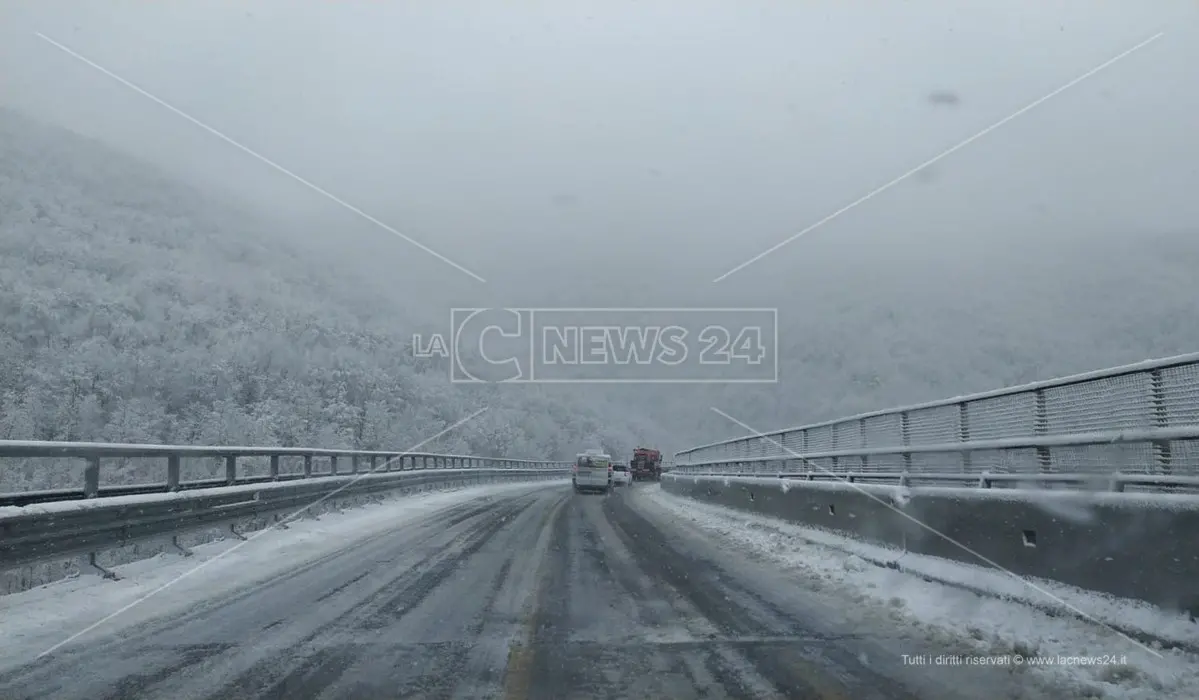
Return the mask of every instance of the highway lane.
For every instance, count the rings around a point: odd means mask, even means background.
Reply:
[[[119,637],[65,648],[48,659],[0,676],[0,698],[227,700],[250,698],[343,700],[413,698],[527,698],[561,700],[604,698],[783,698],[884,700],[1016,697],[994,693],[1005,680],[991,668],[936,675],[897,663],[900,653],[930,653],[930,649],[898,649],[886,630],[862,628],[807,599],[779,574],[685,532],[637,498],[637,487],[607,496],[572,495],[568,487],[491,497],[448,508],[414,525],[354,543],[339,552],[221,600],[200,602],[187,614],[124,631]]]

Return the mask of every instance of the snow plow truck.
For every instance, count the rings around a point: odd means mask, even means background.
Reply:
[[[630,470],[634,481],[659,481],[662,469],[661,454],[659,450],[648,448],[639,447],[634,450],[633,457],[629,464]]]

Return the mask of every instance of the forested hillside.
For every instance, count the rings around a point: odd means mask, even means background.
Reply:
[[[413,360],[408,344],[414,329],[396,314],[387,317],[386,287],[373,288],[369,280],[331,277],[318,261],[277,244],[285,237],[261,235],[272,223],[168,178],[156,170],[70,132],[34,123],[21,115],[0,111],[0,439],[75,440],[171,443],[285,445],[406,449],[486,405],[488,411],[423,450],[560,459],[589,442],[623,454],[649,425],[623,409],[617,418],[530,386],[473,388],[448,383],[446,368]],[[17,467],[0,471],[0,491],[59,485],[68,474],[31,462]],[[160,478],[159,467],[125,465],[105,478],[137,478],[128,470],[147,469]],[[360,301],[371,296],[381,301],[367,308]]]

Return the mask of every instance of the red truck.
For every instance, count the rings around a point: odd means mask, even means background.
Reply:
[[[648,448],[639,447],[634,450],[633,456],[629,466],[634,481],[660,481],[661,469],[661,454],[659,450]]]

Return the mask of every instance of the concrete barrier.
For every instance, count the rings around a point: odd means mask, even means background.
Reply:
[[[666,474],[661,488],[673,494],[851,536],[861,540],[970,564],[998,566],[1018,575],[1047,579],[1121,597],[1142,600],[1165,608],[1199,613],[1199,497],[1183,495],[969,488],[914,488],[805,481],[790,479]]]

